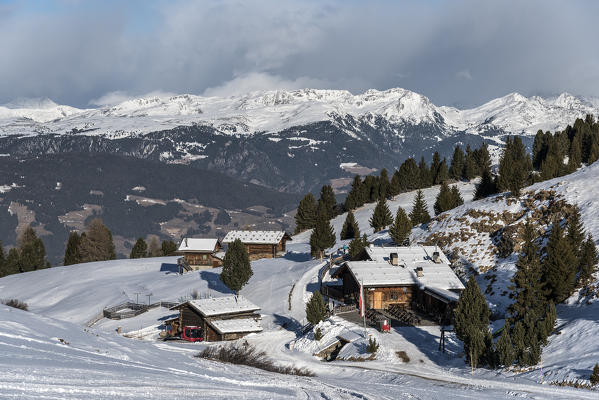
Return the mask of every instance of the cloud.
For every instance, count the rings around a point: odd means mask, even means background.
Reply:
[[[347,89],[355,93],[371,88],[382,89],[399,86],[422,93],[436,103],[473,105],[515,91],[525,95],[570,92],[587,96],[599,94],[599,53],[592,51],[599,29],[594,16],[599,14],[599,3],[591,1],[564,2],[549,0],[486,2],[463,0],[449,2],[306,0],[259,0],[248,2],[233,0],[93,2],[57,2],[55,8],[29,6],[27,2],[12,3],[9,11],[0,9],[0,55],[0,104],[18,97],[49,97],[58,102],[77,106],[111,104],[135,95],[154,92],[228,95],[250,90],[306,87]]]

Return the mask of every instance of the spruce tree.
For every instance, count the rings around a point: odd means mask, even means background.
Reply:
[[[481,179],[480,183],[476,185],[475,196],[474,194],[474,199],[477,200],[484,198],[497,193],[497,188],[494,180],[492,176],[489,168],[485,168],[482,173]]]
[[[507,368],[513,364],[514,360],[514,350],[512,345],[511,338],[509,332],[509,326],[506,324],[498,341],[497,340],[496,348],[499,364]]]
[[[147,257],[147,244],[143,238],[139,237],[133,247],[130,253],[130,259],[144,258]]]
[[[395,171],[391,179],[389,187],[389,193],[391,196],[395,196],[401,193],[402,189],[400,181],[400,175],[399,170],[395,170]]]
[[[425,224],[429,222],[431,218],[428,212],[426,201],[425,201],[423,192],[419,189],[415,197],[412,210],[409,215],[411,221],[414,226]]]
[[[163,240],[161,244],[161,255],[164,256],[169,256],[174,255],[178,248],[176,243],[174,241],[170,240]]]
[[[9,251],[5,260],[4,267],[5,275],[10,275],[18,273],[22,271],[20,257],[18,249],[13,247]]]
[[[102,261],[115,259],[115,249],[111,232],[103,223],[101,219],[95,218],[89,223],[87,232],[81,238],[79,248],[82,262]]]
[[[381,171],[379,178],[379,197],[383,197],[386,198],[389,194],[390,188],[390,184],[388,174],[388,172],[384,167]]]
[[[389,232],[394,243],[398,245],[404,245],[408,241],[409,237],[412,227],[412,223],[406,213],[402,207],[398,207],[395,219],[391,227],[390,226]]]
[[[592,143],[590,148],[588,160],[587,164],[590,165],[597,161],[599,158],[599,140],[595,139]]]
[[[316,290],[312,295],[310,299],[306,305],[306,318],[310,324],[315,325],[325,319],[326,313],[326,306],[323,298],[320,292]]]
[[[334,231],[327,216],[325,211],[321,209],[318,215],[315,227],[310,237],[310,244],[312,256],[323,258],[325,250],[333,246],[336,241]]]
[[[0,278],[6,276],[6,258],[4,253],[4,249],[1,242],[0,243]]]
[[[474,157],[477,167],[477,175],[482,175],[483,171],[487,168],[490,172],[491,166],[491,159],[490,154],[488,150],[488,146],[483,142],[479,148],[474,151]]]
[[[451,195],[453,204],[453,208],[457,207],[464,204],[464,201],[458,188],[455,184],[451,189]]]
[[[449,169],[449,177],[454,180],[459,180],[462,178],[462,174],[464,170],[465,164],[465,157],[464,153],[460,147],[456,146],[452,157]]]
[[[475,279],[471,276],[464,290],[461,294],[454,311],[454,329],[457,338],[463,342],[467,360],[474,368],[478,365],[482,357],[487,351],[489,333],[489,320],[490,312],[485,299]]]
[[[326,212],[327,217],[330,219],[334,217],[334,208],[336,204],[336,201],[333,189],[330,185],[324,185],[321,190],[320,195],[318,202],[318,207],[323,207]]]
[[[436,152],[433,155],[433,159],[431,163],[430,172],[431,177],[430,184],[434,185],[440,183],[439,178],[439,172],[441,165],[440,153]]]
[[[345,221],[340,234],[340,239],[343,240],[356,238],[360,238],[360,232],[359,227],[355,219],[353,212],[349,210],[346,217]]]
[[[18,241],[19,245],[20,263],[21,272],[26,272],[50,267],[46,258],[45,247],[41,239],[37,237],[36,233],[31,226],[28,226],[22,234]]]
[[[447,163],[445,157],[441,162],[434,184],[439,184],[449,179],[449,175]]]
[[[479,169],[476,161],[476,157],[475,153],[471,149],[469,144],[466,149],[466,153],[465,157],[464,166],[462,172],[462,179],[469,181],[475,177],[482,172],[482,169]]]
[[[352,260],[357,260],[361,259],[365,252],[365,249],[369,244],[366,234],[363,234],[362,238],[355,238],[350,242],[348,252]]]
[[[65,251],[64,260],[64,266],[76,264],[81,262],[81,257],[79,249],[79,246],[81,238],[77,232],[70,232]]]
[[[401,191],[408,191],[416,189],[422,186],[421,180],[422,182],[421,172],[416,162],[413,158],[409,158],[401,165],[397,175],[398,177],[398,182]],[[424,170],[423,174],[428,175],[426,164],[425,162],[424,164],[425,172]]]
[[[369,221],[375,232],[381,231],[381,230],[393,223],[392,215],[389,209],[384,197],[380,197],[378,202]]]
[[[448,184],[445,180],[440,186],[440,190],[437,196],[434,205],[435,216],[441,213],[451,209],[454,207],[452,195]]]
[[[351,189],[346,198],[345,203],[345,208],[348,210],[352,210],[362,206],[364,203],[362,197],[362,181],[359,175],[355,175],[352,184]]]
[[[253,274],[247,250],[245,246],[240,239],[235,239],[228,247],[224,257],[222,270],[220,276],[220,280],[231,290],[237,295],[241,289],[245,286]]]
[[[583,243],[581,250],[581,254],[579,262],[580,267],[579,278],[578,286],[582,287],[590,282],[592,278],[592,275],[596,272],[599,261],[595,244],[591,235],[589,234],[587,238]]]
[[[589,379],[591,384],[591,385],[595,386],[595,385],[599,384],[599,364],[596,363],[593,368],[592,373]]]
[[[499,164],[499,177],[498,181],[500,190],[505,191],[510,191],[512,196],[519,196],[521,190],[526,184],[532,165],[530,159],[520,138],[516,136],[513,139],[508,137],[504,151]]]
[[[525,341],[525,332],[524,327],[521,321],[517,321],[514,325],[511,333],[514,357],[519,360],[522,360],[526,348]]]
[[[553,224],[551,233],[548,240],[546,248],[546,256],[543,262],[543,267],[544,279],[547,285],[549,291],[548,298],[556,303],[560,303],[566,299],[573,291],[577,269],[577,261],[573,250],[570,241],[565,239],[559,220],[555,220]]]
[[[581,247],[585,237],[583,224],[581,220],[580,209],[576,206],[574,206],[572,214],[568,217],[566,229],[567,233],[566,237],[570,242],[572,248],[577,258],[581,257],[580,256]]]
[[[419,184],[418,188],[426,188],[431,186],[432,182],[432,175],[430,170],[424,158],[424,156],[422,156],[420,161],[418,165],[419,175]]]
[[[310,229],[314,228],[316,221],[316,217],[317,207],[316,202],[314,196],[309,192],[300,202],[295,216],[296,228],[296,233],[298,233]]]

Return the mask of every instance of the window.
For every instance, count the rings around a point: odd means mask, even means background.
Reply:
[[[391,300],[398,300],[399,296],[398,292],[396,291],[392,291],[391,290],[390,295]]]
[[[202,257],[203,260],[206,260],[207,259],[207,255],[205,254],[203,254]]]

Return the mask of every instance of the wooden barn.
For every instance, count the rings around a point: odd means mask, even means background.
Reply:
[[[283,231],[252,231],[239,230],[228,232],[223,240],[223,244],[229,244],[239,238],[245,246],[249,254],[250,260],[254,260],[264,258],[274,258],[282,256],[286,253],[286,242],[292,240],[290,235]]]
[[[186,270],[198,270],[214,268],[218,267],[222,265],[222,259],[224,256],[224,252],[221,252],[222,246],[218,239],[194,238],[184,238],[181,242],[176,253],[183,255],[183,259],[180,260],[180,264],[184,264]]]
[[[202,328],[204,341],[218,341],[235,340],[253,332],[259,332],[263,330],[260,324],[261,315],[256,312],[261,309],[242,296],[231,295],[220,297],[191,300],[177,305],[171,308],[171,310],[179,310],[179,318],[175,321],[169,320],[168,323],[175,323],[179,330],[186,326],[198,326]]]
[[[341,300],[347,304],[358,304],[362,287],[366,310],[410,310],[422,313],[443,324],[450,323],[452,311],[464,286],[451,268],[448,259],[440,250],[433,246],[383,247],[370,246],[365,249],[369,260],[361,261],[349,261],[344,263],[332,274],[332,278],[341,279],[343,283],[342,287]]]

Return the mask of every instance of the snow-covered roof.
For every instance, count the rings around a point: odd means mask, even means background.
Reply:
[[[178,251],[183,252],[211,252],[215,251],[216,247],[218,243],[218,239],[204,238],[183,238],[178,248]]]
[[[240,239],[243,243],[258,244],[278,244],[282,239],[285,235],[285,231],[255,231],[235,230],[227,233],[227,234],[223,240],[223,243],[231,243],[237,239]]]
[[[399,264],[413,263],[414,262],[427,260],[431,261],[435,252],[439,253],[439,258],[442,263],[449,264],[449,261],[441,249],[435,246],[419,246],[396,246],[392,247],[372,246],[366,247],[366,251],[370,259],[374,261],[385,262],[390,262],[390,256],[393,252],[398,255]]]
[[[241,319],[236,319],[222,320],[210,321],[210,323],[215,329],[218,333],[223,334],[229,333],[250,332],[259,332],[263,330],[259,322],[252,318],[245,318]]]
[[[433,296],[438,298],[443,301],[457,302],[459,300],[459,296],[457,293],[447,290],[435,287],[426,287],[424,292],[428,292],[432,294]]]
[[[206,317],[238,313],[251,312],[259,310],[261,309],[242,296],[229,295],[227,296],[192,300],[186,302],[192,307]],[[173,307],[176,308],[180,306],[180,305]]]

